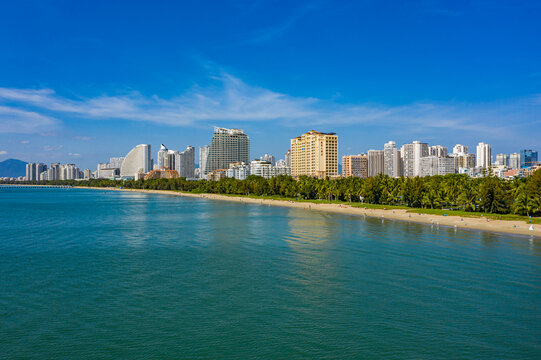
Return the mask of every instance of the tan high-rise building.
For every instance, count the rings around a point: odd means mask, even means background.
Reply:
[[[343,156],[342,161],[342,175],[345,177],[357,177],[364,178],[368,177],[368,156],[365,154],[360,154],[358,155],[351,155]]]
[[[312,130],[304,134],[291,140],[291,174],[295,177],[303,175],[312,176],[322,178],[329,176],[334,176],[338,175],[338,136],[334,133],[323,133]]]

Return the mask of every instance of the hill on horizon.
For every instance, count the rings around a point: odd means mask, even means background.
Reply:
[[[20,160],[14,159],[7,159],[7,160],[0,162],[0,177],[17,177],[26,175],[26,162]]]

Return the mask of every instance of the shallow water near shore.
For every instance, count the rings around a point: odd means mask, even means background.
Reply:
[[[299,209],[140,193],[78,189],[38,189],[0,189],[0,351],[5,358],[330,358],[402,359],[407,358],[499,358],[532,359],[541,357],[541,240],[402,222],[333,214]]]

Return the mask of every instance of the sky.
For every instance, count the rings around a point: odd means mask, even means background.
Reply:
[[[470,146],[470,153],[480,141],[491,143],[493,155],[530,148],[541,151],[541,2],[537,1],[214,1],[21,1],[0,1],[0,161],[13,157],[25,161],[75,163],[83,169],[125,154],[138,143],[151,143],[154,158],[162,142],[170,149],[184,150],[188,145],[199,147],[210,143],[214,126],[242,128],[250,137],[252,159],[270,153],[281,159],[289,147],[290,139],[312,129],[325,132],[336,132],[339,137],[339,156],[383,148],[383,143],[392,140],[399,145],[416,140],[450,147],[458,143]]]

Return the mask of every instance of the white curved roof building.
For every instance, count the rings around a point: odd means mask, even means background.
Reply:
[[[158,164],[158,168],[160,169],[164,167],[165,167],[165,159],[167,155],[168,150],[166,146],[163,144],[162,143],[160,149],[158,152],[158,156],[157,160]]]
[[[120,176],[124,178],[134,178],[137,173],[147,173],[152,170],[151,151],[151,146],[148,144],[140,144],[133,148],[125,157],[122,163],[120,172]]]

